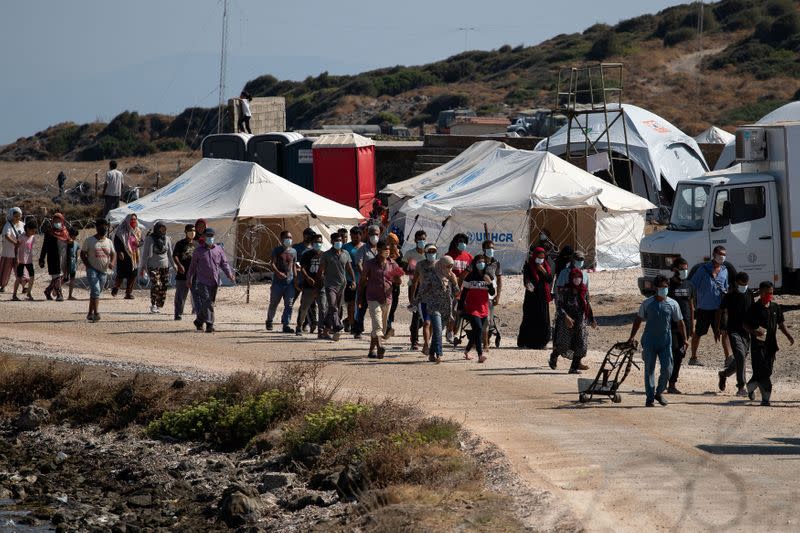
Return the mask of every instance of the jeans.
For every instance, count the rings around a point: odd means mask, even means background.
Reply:
[[[430,314],[431,328],[431,340],[429,353],[440,357],[443,355],[442,334],[442,317],[440,312],[433,312]]]
[[[371,319],[372,326],[371,335],[372,339],[382,338],[385,333],[388,316],[388,312],[390,308],[389,302],[383,303],[376,301],[368,301],[368,307]]]
[[[749,350],[750,342],[749,335],[735,332],[728,332],[733,354],[733,358],[726,366],[723,371],[726,377],[736,374],[738,388],[744,387],[746,383],[745,378],[745,363]]]
[[[336,332],[341,331],[343,327],[341,319],[341,311],[340,307],[343,299],[344,291],[344,286],[339,287],[327,287],[324,289],[326,297],[326,309],[324,313],[324,326],[329,329]]]
[[[649,344],[643,345],[644,371],[646,398],[648,402],[654,401],[654,395],[663,393],[667,386],[668,380],[672,372],[672,365],[671,340],[660,346],[653,346]],[[660,371],[657,389],[656,386],[655,373],[656,359],[658,359],[660,366]]]
[[[281,322],[284,327],[288,327],[291,321],[292,311],[295,295],[295,287],[293,281],[279,280],[274,280],[271,286],[270,293],[270,299],[267,316],[267,322],[272,323],[279,304],[282,299],[284,307],[281,319]]]
[[[174,301],[174,316],[182,316],[184,312],[185,304],[186,299],[190,289],[187,286],[185,278],[184,280],[176,280],[175,292]]]
[[[321,290],[308,287],[303,289],[300,299],[300,308],[298,313],[297,328],[301,332],[307,317],[310,323],[315,325],[323,321],[325,310],[325,297]],[[318,318],[313,316],[314,311],[318,312]],[[309,312],[313,315],[309,317]]]
[[[204,323],[208,325],[214,325],[214,307],[218,286],[209,286],[198,282],[196,286],[196,292],[199,305],[195,322],[197,324]]]
[[[468,344],[466,345],[465,352],[469,352],[474,347],[476,347],[478,355],[482,357],[483,351],[483,338],[484,324],[487,319],[471,315],[467,315],[466,318],[470,325],[470,330],[468,333]]]
[[[106,283],[107,274],[99,271],[89,266],[86,270],[88,285],[89,283],[90,297],[92,299],[99,299],[102,291]]]

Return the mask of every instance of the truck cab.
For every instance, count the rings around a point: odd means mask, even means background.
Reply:
[[[673,259],[682,256],[693,266],[709,260],[712,248],[721,245],[727,249],[727,261],[738,271],[747,271],[751,285],[756,286],[763,281],[770,281],[785,292],[797,290],[800,267],[800,231],[792,231],[792,227],[800,229],[800,123],[744,127],[737,132],[737,159],[741,162],[732,168],[710,173],[694,179],[679,182],[676,188],[669,226],[646,237],[640,243],[642,275],[639,279],[639,289],[644,295],[653,294],[653,277],[660,274],[670,276]]]

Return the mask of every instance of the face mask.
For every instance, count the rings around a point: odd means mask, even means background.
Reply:
[[[662,298],[666,298],[668,294],[668,288],[666,287],[659,287],[661,288],[657,288],[657,295]]]
[[[726,260],[727,256],[725,255],[716,255],[715,254],[714,259],[717,264],[723,264]]]
[[[737,290],[741,293],[746,293],[748,289],[748,286],[746,285],[737,285]]]
[[[492,258],[494,257],[494,249],[492,248],[488,248],[484,250],[484,253],[487,257]]]
[[[337,241],[333,243],[333,245],[334,249],[338,250],[342,249],[343,244],[342,243],[341,241]]]
[[[56,230],[60,230],[62,228],[62,224],[59,222],[57,222],[53,224],[53,228]]]
[[[766,295],[761,295],[760,300],[763,305],[766,306],[771,302],[773,298],[773,294],[764,294]]]
[[[130,220],[129,224],[131,228],[135,229],[137,227],[138,223],[138,221],[136,220]]]
[[[312,246],[313,250],[318,251],[320,251],[322,247],[322,244],[317,242],[313,243],[312,242]]]
[[[582,269],[584,265],[584,260],[576,260],[574,261],[573,262],[574,266],[579,269]]]
[[[688,277],[688,270],[686,269],[682,269],[678,271],[679,277],[682,280],[686,280]]]
[[[467,246],[466,243],[460,242],[459,242],[457,246],[458,251],[462,251],[466,250]]]
[[[479,262],[477,263],[476,264],[476,268],[481,271],[485,269],[485,263],[483,262]]]
[[[419,240],[415,242],[418,249],[424,249],[426,242],[425,240]]]
[[[207,236],[205,239],[206,244],[209,245],[214,245],[215,239],[213,236]]]
[[[287,248],[291,246],[293,241],[289,238],[285,238],[282,242],[283,246]]]
[[[370,235],[369,240],[372,245],[376,245],[377,244],[379,240],[379,236],[375,235]]]
[[[535,258],[535,263],[538,265],[540,265],[544,263],[544,258]]]
[[[425,255],[427,260],[432,262],[437,260],[437,253],[426,253]]]
[[[573,278],[573,284],[576,286],[580,286],[582,283],[582,278],[581,278],[575,277],[577,278]]]

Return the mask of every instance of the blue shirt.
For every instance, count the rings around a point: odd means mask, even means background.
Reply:
[[[718,310],[721,305],[723,295],[727,293],[729,288],[728,271],[726,266],[722,265],[716,278],[712,276],[713,270],[713,264],[709,262],[699,266],[690,280],[696,291],[696,304],[698,309],[703,310]]]
[[[678,303],[673,299],[668,297],[660,301],[654,296],[645,300],[641,305],[638,314],[639,318],[647,323],[646,324],[642,339],[642,346],[659,347],[671,342],[672,323],[678,323],[682,321],[683,317]]]
[[[347,282],[353,282],[358,283],[359,277],[358,270],[355,265],[356,257],[357,253],[360,248],[356,248],[352,241],[343,245],[342,249],[349,253],[353,267],[353,270],[355,275],[355,279],[351,279],[351,277],[349,273],[346,274]],[[362,248],[365,244],[360,243]]]

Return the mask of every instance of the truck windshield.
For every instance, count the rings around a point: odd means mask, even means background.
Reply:
[[[706,216],[705,212],[708,201],[710,186],[708,185],[680,184],[677,189],[673,206],[670,223],[667,229],[678,231],[699,231],[703,229],[704,221]]]

